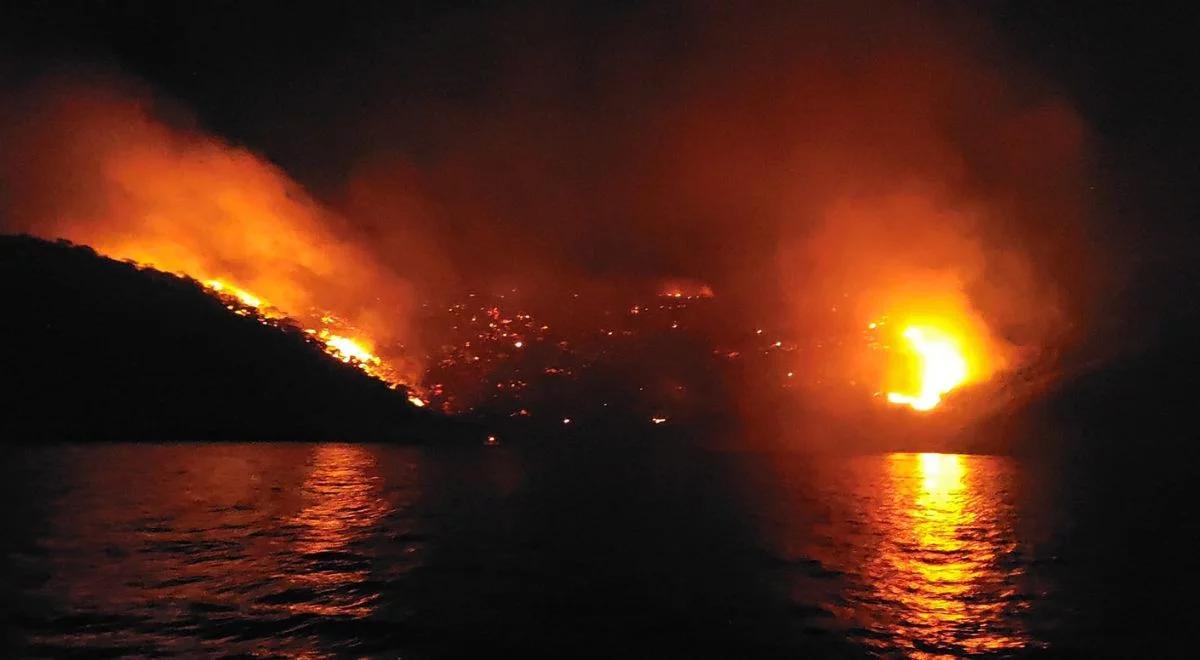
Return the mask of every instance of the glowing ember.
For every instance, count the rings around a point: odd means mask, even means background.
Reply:
[[[412,405],[416,407],[421,408],[426,406],[426,402],[420,398],[416,396],[409,396],[407,400]]]
[[[935,328],[920,326],[909,326],[902,334],[919,362],[916,393],[887,392],[888,401],[895,404],[906,405],[917,411],[929,411],[939,404],[943,395],[965,382],[968,376],[968,364],[961,348],[955,338]]]
[[[699,281],[688,279],[675,279],[664,282],[659,291],[660,296],[666,298],[692,300],[710,298],[715,296],[713,289],[708,285]]]

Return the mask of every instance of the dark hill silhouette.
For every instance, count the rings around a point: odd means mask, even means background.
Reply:
[[[1167,461],[1177,470],[1187,466],[1200,466],[1200,449],[1195,398],[1200,388],[1200,307],[1200,277],[1194,264],[1168,272],[1148,274],[1113,321],[1115,326],[1129,330],[1110,334],[1095,341],[1120,345],[1111,356],[1066,373],[1036,397],[982,421],[969,431],[964,449],[989,453],[1011,453],[1033,455],[1057,454],[1073,460],[1111,460],[1126,468],[1138,461]]]
[[[27,440],[374,440],[417,441],[453,434],[458,425],[407,404],[404,390],[393,390],[354,367],[330,358],[298,329],[270,327],[251,317],[235,315],[193,280],[99,256],[91,248],[21,236],[0,236],[0,304],[4,309],[0,343],[0,362],[7,391],[0,431],[7,442]]]

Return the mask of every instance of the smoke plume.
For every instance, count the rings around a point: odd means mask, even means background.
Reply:
[[[404,46],[379,45],[382,66],[334,74],[356,77],[356,88],[371,90],[372,104],[323,109],[324,130],[291,133],[289,146],[267,145],[277,153],[309,151],[298,176],[321,180],[319,200],[264,157],[206,132],[138,86],[92,77],[38,84],[5,105],[3,169],[5,228],[90,244],[105,253],[235,282],[293,313],[330,309],[388,345],[412,341],[413,304],[455,291],[517,288],[535,299],[584,289],[607,301],[631,292],[655,292],[664,281],[690,281],[711,291],[734,324],[772,323],[790,328],[802,345],[852,335],[881,318],[949,312],[971,327],[988,356],[988,376],[1074,342],[1104,284],[1098,279],[1088,225],[1088,130],[1071,104],[1005,50],[983,22],[937,6],[880,4],[686,5],[617,10],[599,25],[581,25],[569,10],[512,10],[453,18],[433,32],[456,38],[422,45],[426,59],[409,58]],[[804,357],[811,369],[842,373],[846,380],[877,377],[859,347]],[[462,43],[478,44],[470,57],[451,57]],[[311,172],[327,146],[331,161]],[[383,26],[378,44],[393,43]],[[405,76],[427,84],[397,84]]]

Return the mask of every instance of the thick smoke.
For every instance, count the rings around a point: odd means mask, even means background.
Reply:
[[[933,270],[954,278],[1003,334],[1020,343],[1055,337],[1077,319],[1090,286],[1086,236],[1086,129],[1070,105],[1000,52],[983,25],[929,10],[885,4],[754,11],[716,8],[629,11],[604,29],[582,29],[567,16],[523,15],[485,22],[480,32],[521,25],[492,40],[500,65],[468,101],[441,99],[403,103],[382,93],[378,105],[389,108],[391,125],[371,114],[371,155],[352,172],[346,195],[350,217],[374,219],[367,225],[412,260],[433,255],[460,280],[479,286],[496,278],[521,276],[542,286],[561,279],[616,280],[692,277],[770,309],[786,299],[792,314],[829,308],[818,300],[885,288]],[[406,151],[416,134],[422,138],[418,156]]]
[[[877,318],[902,312],[949,312],[980,328],[997,370],[1017,368],[1032,355],[1064,348],[1088,321],[1091,302],[1099,290],[1088,236],[1087,131],[1073,107],[1003,50],[983,23],[929,6],[845,3],[698,7],[693,5],[616,10],[597,24],[581,24],[569,9],[458,16],[430,32],[455,38],[422,44],[424,59],[407,57],[403,47],[379,45],[383,66],[343,73],[371,91],[372,104],[326,112],[327,130],[310,135],[314,153],[333,143],[362,151],[322,170],[321,204],[264,159],[196,129],[168,125],[143,94],[90,82],[35,91],[10,110],[3,160],[6,227],[68,238],[135,260],[146,249],[169,253],[175,266],[233,278],[289,307],[330,307],[388,339],[405,339],[411,302],[459,290],[518,287],[534,296],[589,289],[607,301],[678,278],[708,286],[736,324],[783,324],[803,341],[856,332]],[[867,373],[860,352],[811,358],[850,377]],[[467,80],[467,90],[399,85],[392,78]],[[462,43],[474,43],[471,57],[452,56]]]
[[[580,27],[566,14],[513,15],[464,27],[492,35],[499,64],[467,103],[441,98],[426,104],[381,98],[395,112],[393,129],[378,119],[369,123],[374,160],[350,177],[350,217],[375,217],[372,232],[436,257],[427,270],[479,287],[515,281],[543,291],[600,282],[637,291],[665,278],[683,277],[709,283],[739,323],[785,323],[802,339],[850,335],[885,315],[944,312],[978,328],[990,356],[987,371],[1013,369],[1069,346],[1087,325],[1095,297],[1107,288],[1094,267],[1097,248],[1089,234],[1088,130],[1070,103],[1004,50],[983,22],[925,5],[839,4],[748,8],[719,7],[630,10],[602,28]],[[850,379],[869,374],[856,349],[843,356],[825,352],[812,359]],[[419,157],[404,154],[414,131],[422,136]]]
[[[7,110],[12,114],[3,134],[6,150],[2,163],[5,229],[90,245],[102,253],[206,280],[219,280],[243,288],[283,312],[305,322],[333,313],[378,342],[382,350],[405,340],[413,300],[409,285],[379,265],[369,249],[341,238],[339,226],[344,222],[312,200],[303,189],[276,167],[247,150],[235,147],[180,121],[170,124],[162,118],[171,111],[127,84],[55,80],[28,90]]]

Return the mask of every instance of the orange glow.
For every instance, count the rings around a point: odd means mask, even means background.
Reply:
[[[940,406],[948,394],[967,385],[985,381],[1007,363],[1005,345],[993,337],[988,326],[961,292],[937,294],[926,290],[923,296],[892,303],[886,307],[891,312],[866,324],[866,333],[871,347],[883,351],[881,389],[889,403],[920,412],[929,412]]]
[[[934,328],[923,326],[909,326],[902,335],[919,361],[916,394],[908,394],[897,392],[887,392],[888,402],[909,406],[916,411],[929,411],[940,403],[941,397],[964,382],[968,376],[967,361],[955,337]]]
[[[313,331],[309,336],[337,359],[353,363],[391,385],[414,383],[421,367],[410,357],[408,317],[412,306],[410,285],[379,263],[371,250],[354,241],[331,210],[310,198],[282,170],[250,152],[207,135],[162,123],[143,102],[99,89],[82,89],[47,97],[45,133],[36,144],[76,145],[44,175],[79,182],[60,209],[29,218],[30,233],[49,239],[63,238],[90,246],[102,255],[194,279],[237,315],[254,317],[270,325],[282,325],[285,318]]]
[[[360,338],[354,338],[334,333],[327,329],[307,329],[306,333],[319,339],[324,350],[333,357],[345,363],[353,363],[369,375],[385,382],[394,388],[401,384],[400,376],[374,352],[371,341]],[[205,287],[219,296],[230,296],[255,311],[266,324],[283,318],[282,314],[262,298],[242,288],[221,280],[212,279],[204,282]],[[344,325],[333,315],[327,313],[321,315],[319,320],[322,324],[340,327]],[[427,404],[421,397],[414,394],[407,397],[408,402],[415,407],[423,407]],[[235,313],[246,314],[245,310],[235,310]]]
[[[306,556],[318,556],[322,553],[346,553],[356,542],[360,542],[389,511],[388,503],[381,495],[375,457],[367,450],[353,445],[325,444],[316,446],[310,460],[311,468],[300,491],[306,506],[289,521],[300,531],[295,548]],[[322,594],[322,598],[287,604],[293,612],[322,616],[367,616],[375,608],[369,599],[358,598],[352,588],[370,577],[368,570],[351,564],[310,571],[301,571],[289,576],[297,585],[316,590]]]
[[[954,649],[954,655],[1011,652],[1029,644],[1028,635],[1019,630],[1003,630],[998,624],[1002,609],[990,600],[996,596],[982,588],[997,579],[999,558],[1013,547],[1013,529],[1003,524],[1004,504],[985,484],[1001,478],[994,458],[933,453],[892,455],[888,463],[893,494],[906,523],[888,529],[881,562],[887,567],[885,583],[876,587],[895,602],[899,616],[890,624],[901,645],[914,651],[923,647]]]
[[[208,288],[216,292],[233,296],[249,307],[260,308],[264,307],[264,301],[260,298],[240,288],[225,283],[219,280],[208,280],[205,284]]]
[[[696,280],[684,278],[675,278],[663,282],[659,290],[659,295],[666,298],[681,299],[694,299],[713,298],[715,294],[711,286]]]
[[[381,360],[360,342],[350,338],[322,331],[321,336],[331,354],[346,362],[352,359],[368,364],[379,364]]]
[[[349,337],[331,332],[327,329],[316,330],[309,328],[306,332],[320,341],[322,348],[335,359],[357,366],[369,375],[387,383],[394,389],[402,384],[402,379],[395,369],[386,363],[375,353],[369,340]],[[230,296],[246,306],[251,307],[263,322],[270,324],[285,317],[264,299],[228,282],[213,279],[205,281],[204,286],[219,296]],[[336,316],[327,313],[320,316],[319,321],[323,324],[338,327],[344,326]],[[418,394],[411,394],[406,398],[410,404],[419,408],[428,405]],[[246,310],[230,308],[239,314],[246,315]],[[413,386],[407,386],[411,391]]]
[[[310,328],[305,331],[320,341],[322,348],[333,357],[345,363],[352,363],[368,374],[387,383],[394,388],[404,383],[403,379],[394,367],[386,363],[375,353],[372,341],[359,337],[351,337],[333,332],[326,328],[319,330]],[[263,298],[251,293],[245,289],[221,280],[211,279],[204,282],[204,286],[216,295],[232,297],[245,306],[253,308],[256,315],[265,323],[270,324],[284,318],[283,314]],[[322,313],[317,320],[323,325],[345,329],[349,326],[332,314]],[[423,407],[426,403],[419,397],[414,395],[407,398],[413,406]],[[234,309],[235,313],[246,315],[248,311]]]
[[[781,490],[761,494],[769,513],[762,521],[767,547],[777,556],[802,558],[832,572],[850,574],[849,585],[835,589],[821,604],[840,622],[833,629],[850,628],[872,656],[923,659],[1022,655],[1023,651],[1037,651],[1043,646],[1031,628],[1028,567],[1021,551],[1024,541],[1013,496],[1019,468],[1013,459],[995,456],[929,453],[898,453],[849,458],[823,463],[815,471],[810,460],[776,460]],[[806,597],[814,581],[805,575],[784,583]],[[814,493],[828,493],[828,509],[814,514],[810,503]]]

